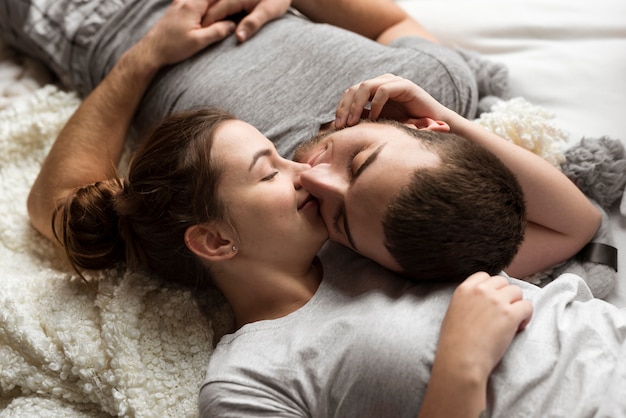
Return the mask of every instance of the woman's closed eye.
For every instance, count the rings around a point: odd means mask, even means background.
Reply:
[[[273,171],[272,173],[262,178],[261,181],[269,181],[273,179],[278,173],[278,171]]]

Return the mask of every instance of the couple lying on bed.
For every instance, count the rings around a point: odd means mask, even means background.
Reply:
[[[592,298],[582,279],[574,276],[553,282],[543,289],[495,273],[503,269],[520,277],[572,256],[591,238],[600,220],[597,212],[568,180],[543,160],[477,127],[406,79],[388,75],[366,81],[345,91],[332,119],[315,118],[315,126],[334,121],[335,128],[321,134],[297,153],[302,162],[283,159],[267,138],[250,125],[218,110],[194,110],[167,118],[139,148],[124,179],[111,171],[111,160],[117,162],[134,113],[158,69],[188,57],[231,32],[233,27],[212,24],[201,42],[196,35],[202,10],[172,7],[144,38],[128,50],[72,117],[53,146],[28,200],[33,224],[49,238],[58,237],[78,268],[103,268],[122,260],[152,268],[166,279],[201,287],[209,281],[223,292],[233,309],[238,330],[222,339],[212,356],[200,397],[202,415],[416,416],[476,415],[485,408],[492,415],[537,415],[539,411],[572,416],[594,412],[619,413],[625,357],[620,327],[624,327],[623,312]],[[396,275],[342,247],[328,244],[320,251],[328,236],[402,274]],[[410,124],[357,122],[370,98],[369,118],[383,116]],[[457,273],[469,276],[461,285],[423,283],[458,279]],[[410,282],[402,276],[431,280]],[[163,89],[164,75],[154,81]],[[589,339],[592,330],[603,338]],[[445,105],[455,106],[455,95]],[[449,130],[466,138],[445,134]]]

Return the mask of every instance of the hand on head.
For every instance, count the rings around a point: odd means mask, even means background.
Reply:
[[[428,127],[435,130],[448,131],[449,127],[441,120],[447,120],[455,114],[438,102],[423,89],[407,79],[390,74],[386,74],[376,78],[364,81],[349,88],[344,92],[336,111],[335,127],[339,129],[357,124],[362,117],[374,120],[382,118],[413,124],[420,128]],[[369,102],[369,109],[365,108]]]
[[[291,0],[211,0],[208,8],[202,22],[203,26],[210,25],[242,12],[248,12],[237,25],[235,32],[238,41],[243,42],[247,40],[255,34],[262,26],[271,21],[284,15],[290,7]]]

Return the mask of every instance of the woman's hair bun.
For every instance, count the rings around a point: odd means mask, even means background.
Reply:
[[[113,267],[117,263],[125,260],[125,244],[119,229],[120,219],[116,209],[116,201],[122,193],[124,188],[123,179],[113,178],[108,180],[96,182],[76,189],[70,194],[53,219],[53,228],[56,236],[63,246],[70,261],[77,268],[93,270]],[[61,216],[60,220],[56,219],[57,215]]]

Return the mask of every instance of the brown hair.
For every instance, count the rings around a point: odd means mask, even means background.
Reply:
[[[495,275],[511,263],[524,237],[526,214],[523,192],[514,174],[494,155],[484,148],[466,139],[454,134],[421,130],[405,129],[422,142],[426,148],[438,154],[442,163],[432,167],[421,168],[415,171],[409,184],[405,185],[386,211],[383,221],[387,249],[409,277],[422,280],[450,280],[459,281],[480,270]]]
[[[221,168],[211,161],[211,145],[216,128],[224,121],[235,119],[232,115],[215,109],[201,109],[174,114],[165,119],[142,144],[132,158],[126,180],[117,177],[78,188],[68,197],[62,208],[60,227],[54,234],[62,244],[71,263],[79,269],[99,269],[112,267],[119,262],[126,262],[132,267],[147,267],[167,281],[198,288],[204,287],[211,282],[208,271],[185,245],[184,234],[188,227],[211,220],[220,222],[226,220],[226,211],[217,197],[217,187],[221,172]]]

